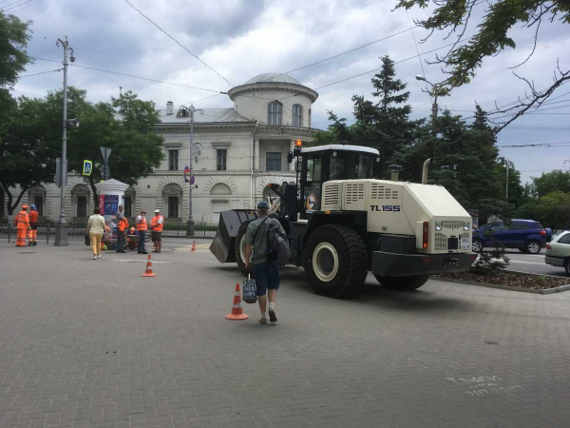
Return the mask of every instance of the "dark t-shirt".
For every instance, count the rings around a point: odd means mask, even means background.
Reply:
[[[268,244],[268,238],[267,236],[269,224],[277,224],[283,233],[285,233],[279,221],[274,218],[263,216],[249,223],[246,233],[246,244],[253,245],[253,253],[251,259],[251,264],[259,264],[267,262],[267,255],[269,251]],[[267,218],[267,220],[263,220]]]

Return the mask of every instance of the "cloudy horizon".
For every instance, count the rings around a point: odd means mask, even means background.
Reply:
[[[219,94],[260,74],[269,72],[286,73],[320,94],[313,106],[313,127],[324,129],[328,126],[327,111],[332,111],[353,123],[351,96],[358,94],[372,99],[370,78],[380,69],[380,57],[387,55],[395,62],[396,77],[408,85],[413,118],[430,117],[432,100],[425,90],[428,86],[414,77],[421,74],[434,83],[442,78],[441,66],[427,63],[438,53],[443,54],[451,39],[445,40],[445,34],[435,34],[424,43],[419,42],[428,34],[413,25],[414,20],[427,16],[429,10],[392,11],[397,0],[387,2],[338,0],[303,2],[296,0],[285,2],[254,0],[219,0],[212,2],[130,0],[89,2],[81,0],[0,0],[0,9],[31,23],[32,36],[27,51],[35,60],[22,74],[12,92],[14,96],[42,97],[62,88],[62,72],[53,70],[61,68],[63,50],[56,46],[56,39],[67,36],[77,59],[68,72],[68,84],[86,90],[89,102],[108,101],[122,90],[132,90],[142,99],[155,101],[157,108],[164,108],[167,101],[174,101],[174,106],[193,103],[197,107],[232,107],[227,95]],[[570,97],[567,85],[558,89],[547,106],[514,122],[498,135],[498,146],[544,144],[549,146],[501,148],[501,155],[513,161],[524,181],[554,169],[570,170],[570,141],[564,120],[570,115]],[[515,30],[517,46],[485,61],[470,84],[454,90],[450,97],[439,98],[440,111],[446,109],[469,120],[478,102],[485,111],[512,103],[529,91],[525,84],[515,77],[510,68],[524,60],[532,50],[534,32],[520,27]],[[538,89],[550,86],[557,59],[562,70],[570,69],[570,59],[563,55],[570,38],[569,25],[544,23],[538,45],[531,60],[516,69],[516,73],[535,82]],[[475,21],[485,12],[486,2],[475,9]]]

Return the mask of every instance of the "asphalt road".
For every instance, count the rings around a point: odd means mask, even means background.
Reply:
[[[226,321],[223,316],[231,310],[233,289],[241,278],[234,266],[219,264],[201,242],[193,253],[189,243],[169,239],[163,253],[152,256],[155,278],[142,278],[146,257],[133,254],[107,254],[102,261],[92,261],[85,246],[16,248],[0,244],[0,428],[9,427],[306,427],[380,426],[385,427],[561,427],[569,424],[570,294],[538,295],[431,280],[415,293],[398,293],[381,289],[370,276],[366,293],[357,300],[336,300],[313,294],[300,269],[284,269],[278,306],[279,326],[258,325],[256,305],[244,305],[248,321]]]
[[[552,266],[545,263],[545,252],[544,249],[538,254],[527,254],[518,252],[517,250],[513,251],[508,251],[506,254],[510,260],[510,265],[506,268],[509,270],[538,274],[543,274],[562,277],[566,277],[566,275],[563,267]]]

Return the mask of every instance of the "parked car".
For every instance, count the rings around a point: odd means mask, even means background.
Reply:
[[[552,240],[552,241],[546,244],[545,263],[551,265],[564,267],[566,274],[570,276],[570,231],[564,231],[561,233],[556,235]]]
[[[552,230],[549,228],[544,228],[538,221],[526,219],[512,219],[510,223],[498,222],[490,223],[481,227],[473,232],[472,245],[473,252],[479,252],[485,247],[500,245],[506,248],[517,248],[523,252],[537,254],[545,247],[546,243],[550,241],[552,236]]]

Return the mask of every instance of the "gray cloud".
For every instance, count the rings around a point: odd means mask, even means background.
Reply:
[[[130,0],[141,10],[234,84],[239,84],[262,72],[285,72],[394,33],[412,25],[413,19],[427,15],[430,10],[392,11],[395,2],[352,0],[292,0],[285,2],[254,0],[218,0],[213,2]],[[224,90],[228,86],[222,79],[169,39],[121,0],[104,0],[93,2],[82,0],[36,0],[14,12],[24,20],[32,20],[33,38],[28,49],[32,55],[61,61],[62,51],[54,45],[57,37],[68,36],[77,56],[77,64],[69,69],[70,84],[87,90],[90,101],[105,101],[118,94],[119,87],[135,90],[142,98],[154,100],[160,107],[171,99],[177,104],[193,103],[203,107],[231,107],[231,101],[225,96],[206,98],[212,93],[186,87],[191,86]],[[416,29],[315,66],[292,72],[293,76],[303,83],[317,89],[320,95],[313,107],[313,125],[326,129],[328,109],[353,121],[351,95],[360,94],[370,98],[372,71],[356,78],[349,77],[380,68],[379,57],[388,54],[396,63],[397,77],[407,83],[414,117],[429,117],[432,99],[421,90],[427,87],[414,79],[416,74],[422,74],[435,83],[443,77],[440,66],[427,64],[435,55],[427,54],[414,58],[418,51],[426,52],[450,42],[439,32],[422,44],[413,42],[426,36],[425,32]],[[455,90],[451,96],[440,99],[441,108],[470,117],[476,101],[489,111],[496,103],[503,104],[514,101],[527,90],[524,84],[513,76],[509,67],[520,63],[532,49],[533,33],[520,26],[512,31],[517,43],[517,49],[508,49],[496,57],[487,59],[470,85]],[[544,24],[534,56],[516,71],[535,82],[540,89],[549,83],[558,57],[564,70],[570,68],[570,61],[565,53],[570,42],[567,24]],[[512,125],[499,135],[499,144],[531,143],[540,140],[563,140],[568,128],[565,124],[569,116],[559,116],[560,112],[570,112],[569,103],[552,105],[544,114],[530,115]],[[549,148],[535,153],[525,149],[505,149],[504,153],[523,171],[561,167],[561,159],[569,157],[563,148]],[[20,78],[14,90],[14,95],[42,96],[61,87],[61,72]],[[81,68],[81,64],[169,82],[164,84]],[[23,75],[61,67],[58,63],[35,61]],[[486,3],[481,1],[473,25],[485,13]],[[531,173],[522,172],[527,179]]]

